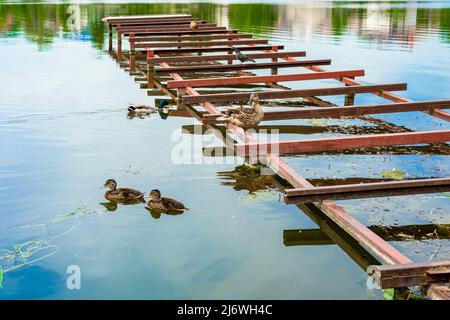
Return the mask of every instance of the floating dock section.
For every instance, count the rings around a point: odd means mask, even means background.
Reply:
[[[317,107],[282,111],[265,111],[264,121],[295,119],[358,117],[366,115],[418,111],[450,122],[450,113],[444,110],[450,107],[450,100],[412,101],[391,92],[407,90],[407,83],[363,84],[355,78],[366,75],[363,69],[328,71],[322,66],[331,65],[331,59],[297,59],[306,57],[306,51],[286,52],[283,45],[271,45],[267,39],[254,39],[253,35],[224,27],[184,14],[172,15],[125,16],[107,17],[103,19],[109,28],[109,50],[119,63],[141,82],[141,88],[160,90],[178,103],[180,110],[197,119],[204,125],[213,128],[220,128],[216,120],[222,113],[214,103],[235,103],[248,100],[252,92],[257,92],[261,100],[272,99],[302,98],[313,103]],[[234,125],[228,125],[227,129],[237,138],[232,147],[237,155],[245,157],[252,156],[264,157],[265,163],[290,184],[290,188],[284,189],[286,203],[296,205],[306,213],[318,210],[346,234],[341,235],[322,221],[316,221],[326,235],[325,239],[330,239],[351,255],[356,249],[344,243],[343,239],[356,243],[373,255],[382,265],[370,265],[366,270],[378,283],[381,288],[396,288],[412,286],[425,286],[428,296],[434,299],[450,299],[449,279],[450,275],[450,261],[415,263],[375,233],[376,229],[365,226],[332,200],[338,200],[441,192],[450,190],[450,178],[439,178],[323,186],[315,186],[289,166],[280,156],[284,154],[305,154],[375,147],[436,144],[445,149],[450,139],[450,130],[442,130],[414,132],[397,128],[397,132],[339,137],[296,140],[273,142],[258,142],[254,136]],[[292,90],[279,82],[308,81],[318,79],[334,79],[340,86],[310,89]],[[388,100],[388,104],[354,105],[354,95],[362,93],[369,93]],[[316,97],[345,94],[345,106],[337,106]],[[232,51],[236,47],[256,62],[239,63]],[[286,69],[303,67],[306,72],[277,74],[280,68]],[[247,70],[270,69],[270,75],[254,75]],[[211,87],[226,87],[234,90],[230,92],[215,92],[207,89]],[[261,85],[259,90],[241,90],[257,84]],[[221,75],[222,72],[241,72],[238,76]],[[193,31],[189,24],[195,20],[199,27]],[[123,38],[128,40],[128,49],[123,48]],[[118,43],[114,52],[113,46],[114,37]],[[206,112],[198,111],[195,106],[201,106]]]

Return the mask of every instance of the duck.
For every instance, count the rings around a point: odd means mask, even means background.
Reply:
[[[152,106],[148,105],[144,105],[130,104],[127,110],[131,113],[140,113],[147,114],[159,112],[166,106],[170,103],[167,99],[161,99],[157,107]]]
[[[243,108],[242,106],[238,109],[232,109],[225,111],[223,115],[217,118],[217,122],[218,121],[229,123],[239,126],[245,130],[256,127],[264,118],[264,112],[259,102],[259,97],[257,93],[252,93],[249,102],[253,108]]]
[[[196,21],[194,20],[190,22],[190,29],[195,30],[197,30],[199,27],[199,23]]]
[[[147,209],[154,210],[162,212],[183,212],[190,209],[185,207],[183,203],[171,198],[161,197],[161,192],[157,189],[155,189],[150,192],[150,199],[147,203]]]
[[[143,193],[137,190],[128,188],[117,188],[117,182],[113,179],[108,179],[103,186],[107,188],[107,190],[104,196],[107,200],[114,202],[145,202]]]

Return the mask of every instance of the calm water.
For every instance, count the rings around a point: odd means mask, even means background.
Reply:
[[[287,50],[306,50],[309,58],[333,58],[331,70],[365,68],[367,76],[362,79],[368,83],[408,82],[409,89],[401,95],[415,100],[450,99],[450,1],[352,2],[234,3],[223,5],[213,3],[153,4],[122,3],[77,5],[79,21],[76,32],[69,32],[66,23],[73,9],[69,4],[4,2],[0,3],[0,175],[0,266],[5,271],[0,299],[34,298],[147,298],[151,299],[188,298],[267,298],[274,299],[321,298],[382,299],[382,292],[367,289],[365,272],[340,247],[329,240],[319,245],[284,245],[283,230],[316,229],[320,217],[283,204],[280,193],[273,180],[241,167],[242,160],[234,159],[234,163],[206,165],[175,165],[170,158],[175,142],[170,135],[198,122],[191,118],[169,116],[165,121],[158,116],[129,119],[125,111],[128,103],[154,103],[146,93],[106,52],[106,29],[100,18],[109,15],[160,13],[187,13],[285,44]],[[415,261],[442,260],[450,258],[449,243],[450,206],[448,194],[431,194],[419,196],[343,201],[338,203],[367,225],[385,227],[383,232],[395,233],[391,243]],[[383,171],[401,170],[407,178],[430,177],[449,177],[450,171],[449,150],[442,147],[411,152],[408,148],[383,150],[369,154],[362,152],[285,157],[287,162],[316,184],[383,180]],[[380,115],[381,124],[370,120],[296,121],[277,122],[277,125],[292,125],[298,134],[284,134],[282,138],[335,136],[358,132],[385,132],[391,130],[389,122],[413,130],[450,129],[450,124],[421,113]],[[142,205],[120,206],[113,212],[103,206],[103,191],[99,187],[108,178],[116,178],[120,185],[147,191],[157,186],[163,193],[181,199],[191,210],[181,215],[152,216]],[[82,273],[82,290],[66,289],[66,267],[78,264]],[[438,232],[414,237],[398,227],[419,224],[439,224]],[[296,84],[298,88],[336,84],[330,80]],[[355,103],[370,103],[383,101],[370,95],[358,95]],[[343,104],[340,97],[327,97],[328,101]]]

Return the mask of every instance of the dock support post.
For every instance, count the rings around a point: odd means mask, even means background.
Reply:
[[[271,75],[277,75],[278,73],[278,68],[272,68],[271,71]],[[278,63],[278,59],[279,58],[276,57],[272,58],[272,62],[276,63],[277,61]],[[277,47],[273,47],[272,50],[272,51],[277,52],[278,52],[278,51]]]
[[[120,31],[117,31],[117,58],[120,60],[122,57],[122,35]]]
[[[129,37],[130,47],[130,72],[135,72],[136,70],[136,59],[135,46],[134,33],[130,33]]]
[[[229,58],[228,56],[227,62],[228,64],[232,64],[233,62],[233,58],[230,56]],[[231,35],[234,34],[230,31],[228,31],[228,40],[231,41],[232,39]],[[231,55],[233,54],[233,47],[234,46],[230,45],[230,50],[228,52],[229,55]]]
[[[155,84],[154,83],[154,65],[150,64],[148,60],[154,56],[154,52],[151,50],[147,50],[147,88],[154,88]]]
[[[113,43],[112,45],[113,40],[113,36],[112,25],[110,24],[108,24],[109,34],[109,39],[108,50],[111,51],[113,50]]]

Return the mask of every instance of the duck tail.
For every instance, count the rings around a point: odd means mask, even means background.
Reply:
[[[137,109],[133,106],[129,106],[128,109],[128,111],[133,112]]]
[[[216,121],[227,121],[229,120],[229,116],[227,115],[223,115],[221,116],[217,118],[216,117]]]

